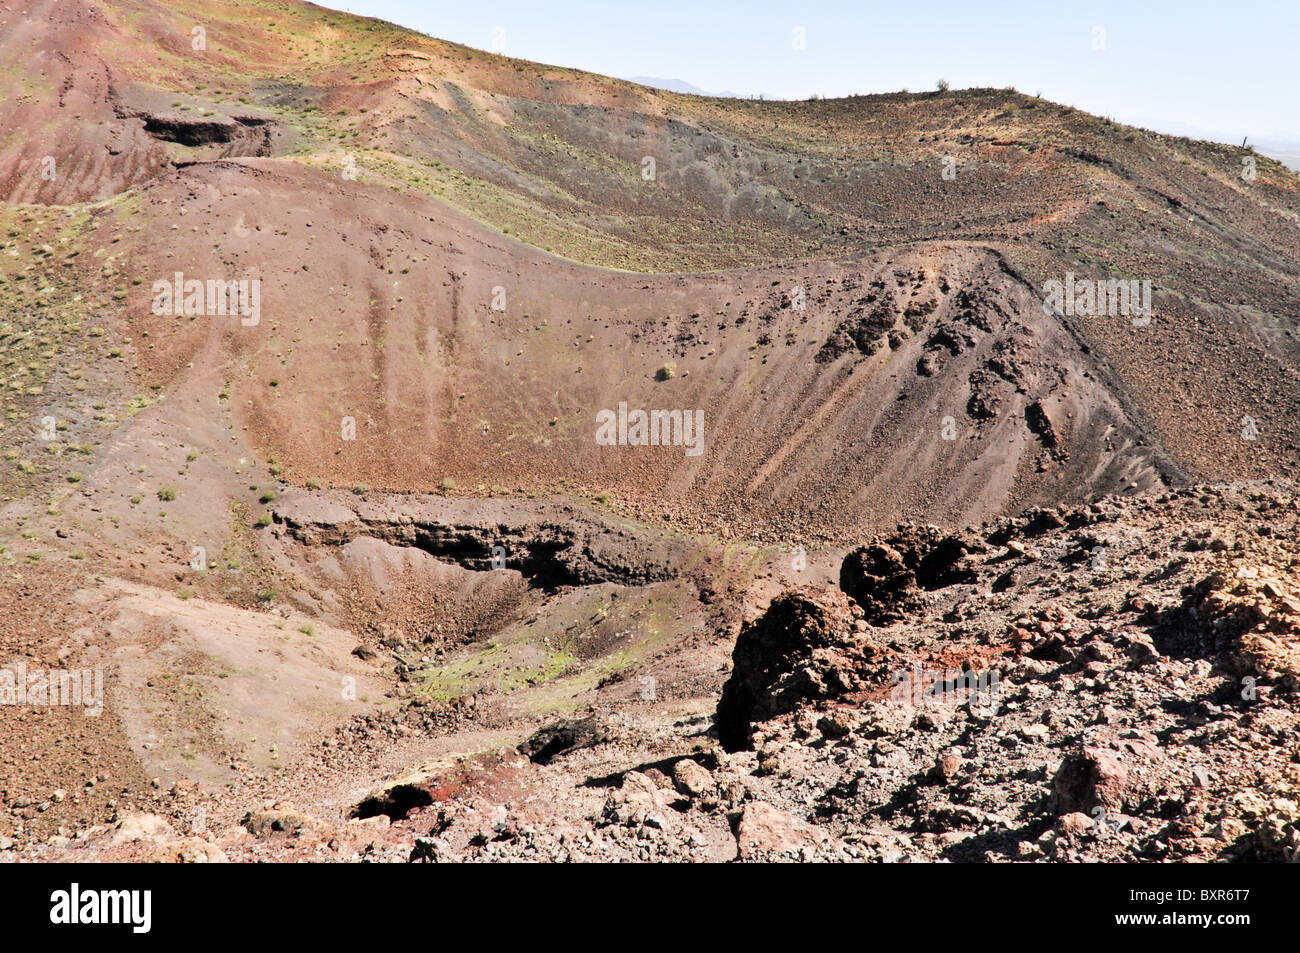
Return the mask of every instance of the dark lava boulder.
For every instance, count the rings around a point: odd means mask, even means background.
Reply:
[[[733,652],[733,670],[721,693],[715,721],[720,740],[727,750],[736,751],[749,746],[751,725],[800,709],[811,703],[864,689],[884,678],[884,661],[893,654],[868,639],[859,609],[841,592],[832,588],[807,587],[778,595],[762,616],[743,625]]]
[[[924,592],[959,583],[973,581],[975,573],[967,564],[968,554],[983,549],[982,544],[973,539],[944,533],[935,527],[912,527],[908,526],[850,552],[843,561],[840,573],[840,588],[858,603],[868,624],[882,626],[901,621],[923,610],[925,605]]]
[[[539,764],[548,764],[556,758],[576,750],[605,743],[610,737],[606,727],[595,715],[585,718],[559,721],[542,728],[519,746],[518,750],[533,762]]]

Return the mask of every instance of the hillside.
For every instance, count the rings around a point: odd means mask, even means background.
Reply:
[[[109,671],[109,706],[94,724],[61,710],[9,709],[0,779],[20,845],[141,808],[180,820],[198,789],[224,823],[283,795],[337,822],[383,779],[433,759],[484,755],[572,714],[634,712],[655,745],[682,746],[676,722],[706,733],[740,628],[784,590],[836,582],[846,552],[908,519],[950,530],[1109,500],[1122,509],[1186,487],[1291,478],[1299,461],[1300,175],[1251,150],[1157,135],[1009,90],[978,89],[786,103],[697,97],[468,49],[385,24],[286,0],[0,0],[1,559],[11,580],[2,607],[6,653],[46,665],[95,664]],[[620,407],[702,414],[701,444],[604,446],[597,422]],[[1048,288],[1075,282],[1150,282],[1149,316],[1050,307]],[[211,283],[256,289],[215,314]],[[373,740],[376,722],[392,719],[395,743]],[[1239,519],[1223,501],[1215,526]],[[59,757],[66,736],[83,754]]]

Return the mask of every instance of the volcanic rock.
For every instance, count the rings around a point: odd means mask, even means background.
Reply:
[[[604,725],[594,716],[581,719],[559,721],[540,729],[519,747],[519,751],[536,764],[548,764],[556,758],[576,750],[601,744],[608,740],[609,735]]]
[[[813,701],[828,699],[865,688],[881,675],[881,663],[892,654],[853,626],[861,612],[842,592],[829,588],[806,587],[776,597],[764,615],[742,626],[733,654],[733,670],[723,690],[717,710],[716,725],[722,744],[730,751],[748,746],[750,725],[799,709]]]
[[[923,610],[925,603],[923,590],[932,590],[972,580],[973,575],[966,563],[967,554],[983,547],[975,541],[943,533],[935,527],[907,527],[850,552],[843,561],[839,577],[840,587],[862,607],[865,621],[872,625],[882,626],[901,621]]]

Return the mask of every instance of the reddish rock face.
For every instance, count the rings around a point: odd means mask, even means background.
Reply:
[[[1187,646],[1208,657],[1217,651],[1224,667],[1240,676],[1273,678],[1290,687],[1300,683],[1300,603],[1291,592],[1291,584],[1278,578],[1287,574],[1281,567],[1242,565],[1231,574],[1217,571],[1198,583],[1184,607],[1185,629],[1191,636],[1182,641],[1197,643]]]
[[[830,839],[810,824],[761,802],[746,806],[739,822],[737,834],[739,858],[748,861],[768,860],[783,856],[797,857],[801,851],[813,849]]]
[[[1053,780],[1053,792],[1057,809],[1060,813],[1091,812],[1098,806],[1111,813],[1133,808],[1147,795],[1146,781],[1150,776],[1152,767],[1162,759],[1161,751],[1153,742],[1143,739],[1126,739],[1106,744],[1084,745],[1081,750],[1067,757]]]

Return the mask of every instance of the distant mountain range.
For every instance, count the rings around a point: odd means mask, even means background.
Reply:
[[[1300,171],[1300,140],[1279,140],[1263,139],[1254,144],[1256,151],[1275,159],[1294,170]]]
[[[726,91],[718,93],[706,91],[683,80],[670,78],[637,76],[627,78],[631,82],[654,88],[686,94],[710,97],[725,98],[748,98],[756,94],[741,94],[730,91]]]

